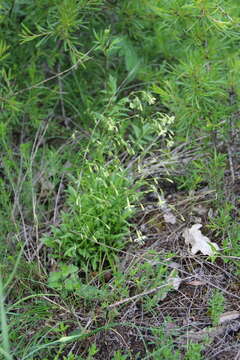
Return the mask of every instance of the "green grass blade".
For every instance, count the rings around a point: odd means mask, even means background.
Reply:
[[[8,329],[6,315],[4,305],[4,297],[3,290],[2,277],[0,273],[0,312],[1,322],[2,342],[3,348],[0,348],[1,351],[0,351],[5,357],[6,358],[12,360],[12,356],[10,354],[10,349],[8,333]]]
[[[23,245],[20,251],[16,261],[13,269],[6,282],[3,286],[3,288],[4,290],[8,288],[9,285],[13,279],[17,270],[18,264],[19,266],[20,259],[22,255],[24,247],[24,245]]]
[[[5,351],[0,347],[0,354],[1,354],[8,360],[12,360],[13,359],[11,355],[8,355],[10,354]]]

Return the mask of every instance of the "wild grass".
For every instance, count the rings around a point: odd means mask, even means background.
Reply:
[[[238,320],[218,326],[221,313],[239,311],[239,208],[238,193],[239,167],[238,150],[239,144],[239,64],[238,27],[240,12],[234,1],[145,1],[65,0],[61,2],[45,0],[41,2],[25,2],[1,3],[0,20],[3,33],[0,42],[1,79],[0,144],[0,307],[1,319],[0,352],[3,359],[57,360],[108,359],[216,359],[236,357]],[[219,254],[211,258],[198,254],[190,255],[181,234],[184,228],[201,222],[204,234],[220,246]],[[166,222],[166,208],[174,222]],[[180,281],[180,288],[174,287],[174,279]],[[228,335],[228,348],[224,341]]]

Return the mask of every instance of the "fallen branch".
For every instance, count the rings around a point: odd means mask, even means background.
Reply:
[[[149,290],[133,296],[116,302],[108,306],[108,309],[110,309],[126,303],[130,301],[134,301],[134,300],[138,299],[147,295],[149,295],[165,287],[169,286],[169,284],[166,284],[159,286]]]
[[[171,286],[171,284],[168,280],[166,283],[162,285],[149,290],[145,291],[141,293],[128,298],[123,299],[112,304],[107,307],[109,309],[113,308],[126,303],[130,301],[133,301],[145,296],[148,295],[152,294],[161,289],[167,287]],[[185,281],[191,278],[192,277],[188,277],[184,279],[181,279],[181,282]],[[176,290],[174,287],[169,290]],[[169,280],[171,279],[170,277]]]

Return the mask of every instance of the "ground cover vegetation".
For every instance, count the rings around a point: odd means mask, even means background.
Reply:
[[[0,38],[0,107],[0,311],[1,317],[0,358],[12,360],[153,359],[238,359],[240,333],[239,226],[240,142],[239,132],[240,58],[240,8],[235,0],[40,0],[13,0],[0,2],[1,33]]]

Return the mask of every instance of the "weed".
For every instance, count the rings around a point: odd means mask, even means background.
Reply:
[[[154,344],[155,348],[153,352],[151,352],[150,358],[160,358],[165,360],[169,359],[180,360],[180,353],[176,348],[175,350],[173,339],[171,334],[166,334],[165,330],[164,332],[164,327],[160,327],[160,328],[156,329],[158,328],[153,329],[153,333],[155,338],[155,340]]]
[[[211,298],[209,302],[209,312],[211,319],[213,325],[215,326],[219,324],[220,315],[223,313],[224,309],[225,299],[223,295],[219,290],[215,290],[213,293]]]
[[[112,360],[126,360],[128,357],[128,355],[124,354],[126,355],[122,354],[122,352],[118,350],[118,351],[115,352],[113,358],[112,356]]]
[[[3,289],[2,278],[0,274],[0,306],[1,326],[2,346],[1,348],[0,346],[0,352],[6,359],[11,360],[13,359],[10,350],[9,335],[7,321],[5,308],[4,303],[5,298],[4,295]]]
[[[223,206],[218,209],[217,208],[217,213],[215,217],[210,220],[210,224],[207,226],[218,236],[222,235],[224,239],[225,238],[229,232],[232,225],[233,220],[231,214],[231,212],[234,208],[232,204],[230,203],[224,203]]]
[[[203,346],[202,344],[190,343],[189,342],[188,346],[184,359],[187,360],[191,360],[195,359],[198,360],[202,360],[203,358],[201,354],[202,349],[203,351]]]
[[[112,165],[104,168],[96,164],[92,164],[85,168],[83,174],[79,179],[75,181],[75,186],[69,186],[67,191],[68,195],[67,203],[69,209],[61,214],[62,222],[58,228],[52,228],[52,236],[43,238],[44,243],[52,248],[54,257],[60,260],[70,261],[86,273],[92,270],[99,271],[109,265],[114,268],[116,261],[116,251],[112,251],[111,247],[120,250],[124,247],[125,243],[124,239],[129,233],[129,228],[128,221],[134,213],[134,204],[141,194],[136,191],[139,185],[132,183],[131,179],[128,179],[119,166],[114,169]]]
[[[226,236],[223,240],[223,244],[224,252],[225,256],[223,257],[224,261],[230,263],[228,262],[234,263],[236,270],[236,274],[239,275],[240,273],[239,255],[240,255],[239,247],[239,243],[240,239],[239,232],[240,228],[238,223],[234,223],[230,228],[227,235]]]

